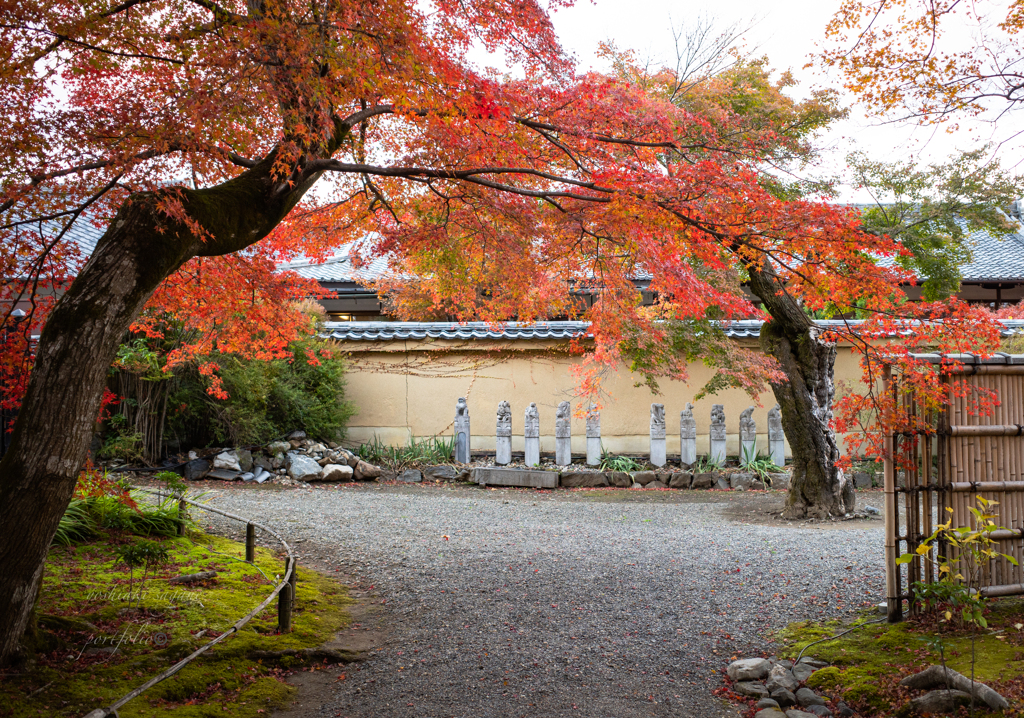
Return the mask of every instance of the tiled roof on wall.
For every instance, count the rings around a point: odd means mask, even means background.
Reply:
[[[580,321],[563,321],[527,323],[511,322],[497,326],[482,322],[457,323],[453,322],[356,322],[329,322],[324,324],[325,336],[342,341],[397,341],[411,339],[485,340],[569,339],[586,335],[589,329],[589,323]],[[763,321],[757,320],[738,320],[729,323],[725,328],[726,335],[735,338],[758,338]],[[1007,336],[1024,331],[1024,320],[1004,320],[1002,335]],[[823,328],[857,325],[858,321],[820,320],[815,323]]]

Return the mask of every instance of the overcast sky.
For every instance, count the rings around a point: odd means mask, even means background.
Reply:
[[[553,18],[564,47],[575,55],[581,67],[607,70],[595,54],[599,42],[611,39],[622,49],[632,48],[641,56],[667,62],[675,59],[670,23],[678,26],[692,22],[702,15],[714,19],[716,25],[724,28],[736,22],[755,23],[746,36],[746,45],[760,55],[768,55],[773,68],[792,69],[804,88],[826,85],[838,86],[839,82],[813,69],[804,69],[816,47],[822,41],[826,24],[839,5],[839,0],[777,0],[773,2],[757,2],[753,0],[696,0],[686,3],[657,0],[578,0],[576,6],[554,12]],[[885,124],[876,119],[868,119],[851,101],[851,119],[835,129],[824,141],[829,169],[841,171],[846,153],[853,149],[860,149],[876,159],[914,158],[930,161],[940,160],[960,150],[971,149],[983,141],[996,138],[992,127],[984,124],[950,135],[941,129]],[[1000,155],[1003,167],[1011,167],[1019,162],[1021,144],[1005,145]],[[999,136],[1006,137],[1012,118],[1005,119],[998,128]],[[866,200],[847,190],[844,199]],[[1015,171],[1024,173],[1024,166],[1017,165]]]

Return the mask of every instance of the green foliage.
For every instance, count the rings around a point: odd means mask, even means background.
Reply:
[[[177,535],[182,522],[188,522],[187,517],[180,514],[178,503],[174,498],[168,498],[158,505],[140,504],[135,507],[128,506],[114,497],[107,496],[85,498],[90,513],[99,527],[123,531],[142,536],[156,536],[171,537]]]
[[[122,429],[115,426],[115,432],[107,437],[98,453],[99,457],[105,459],[117,459],[130,464],[141,462],[143,458],[143,438],[141,433],[126,429],[121,433]]]
[[[345,362],[332,354],[326,342],[313,338],[292,343],[290,358],[269,361],[249,360],[226,354],[209,358],[218,365],[228,399],[217,399],[207,394],[205,382],[195,369],[178,371],[177,385],[169,397],[168,433],[183,444],[202,445],[227,442],[236,445],[262,444],[296,429],[304,430],[311,438],[334,441],[344,438],[346,425],[354,410],[344,399]]]
[[[602,455],[601,466],[601,471],[633,472],[644,469],[644,464],[630,457],[622,456],[615,456],[606,452]]]
[[[52,542],[53,545],[62,546],[69,546],[92,538],[96,533],[97,524],[89,509],[87,499],[76,498],[71,500],[60,521]]]
[[[177,473],[170,471],[159,472],[153,477],[155,480],[164,482],[165,487],[169,492],[180,495],[185,494],[188,490],[188,485]]]
[[[360,459],[372,464],[386,466],[392,470],[397,471],[411,464],[424,464],[428,465],[450,463],[454,461],[455,437],[429,437],[419,441],[413,440],[409,446],[395,447],[385,444],[375,435],[371,441],[360,445],[356,452]]]
[[[692,469],[694,473],[708,473],[720,470],[723,468],[723,463],[715,460],[709,455],[698,457],[697,462],[693,465]]]
[[[128,566],[130,578],[128,603],[130,607],[134,594],[134,575],[137,568],[144,568],[140,586],[140,594],[144,593],[146,580],[151,570],[166,563],[169,559],[168,548],[156,542],[147,540],[142,540],[122,545],[116,549],[118,560]]]
[[[776,465],[768,455],[757,456],[756,439],[749,448],[744,447],[742,451],[743,455],[740,458],[740,466],[746,471],[754,473],[763,481],[770,483],[770,474],[779,472],[784,470]]]

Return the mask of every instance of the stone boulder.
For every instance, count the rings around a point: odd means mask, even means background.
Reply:
[[[242,472],[251,472],[253,468],[254,464],[252,453],[248,450],[242,449],[236,449],[234,453],[236,454],[239,467]]]
[[[611,485],[604,473],[596,472],[565,472],[560,475],[559,485],[567,488],[590,487],[606,487]]]
[[[656,480],[649,483],[643,488],[648,489],[668,489],[668,486],[660,480]]]
[[[971,695],[965,691],[944,689],[942,690],[933,690],[922,696],[912,699],[909,705],[912,711],[919,715],[950,715],[955,713],[960,706],[969,706],[971,702]]]
[[[755,706],[755,708],[759,710],[767,708],[774,708],[776,709],[780,707],[778,703],[774,700],[770,698],[763,698],[758,700]]]
[[[800,687],[795,693],[797,702],[802,706],[825,705],[826,701],[809,688],[805,687]]]
[[[606,472],[605,475],[610,485],[614,487],[623,488],[628,488],[633,484],[632,479],[628,473],[624,472]]]
[[[360,459],[354,469],[354,474],[357,481],[369,481],[380,477],[382,472],[380,468],[361,460]]]
[[[804,663],[800,663],[792,668],[791,671],[794,678],[801,683],[805,682],[817,669],[810,665]]]
[[[729,678],[734,681],[755,681],[762,680],[768,676],[771,668],[769,661],[763,658],[749,658],[734,661],[728,665],[727,672]]]
[[[785,711],[786,718],[817,718],[815,714],[804,711],[797,709],[790,709]]]
[[[295,440],[303,440],[307,438],[307,434],[301,430],[297,430],[288,434],[286,438],[290,441]]]
[[[868,489],[872,487],[872,480],[871,475],[865,472],[855,472],[853,475],[853,480],[854,484],[857,489]]]
[[[831,718],[833,715],[832,711],[825,705],[814,705],[806,707],[806,712],[810,713],[820,718]]]
[[[740,681],[733,684],[733,691],[741,695],[757,698],[763,698],[768,697],[768,690],[763,684],[753,681]]]
[[[408,483],[417,483],[422,481],[422,475],[420,471],[415,469],[407,469],[397,476],[397,481]]]
[[[354,472],[352,468],[346,465],[334,464],[326,464],[323,468],[320,478],[321,481],[330,482],[347,482],[352,480]]]
[[[976,682],[954,670],[938,665],[934,665],[914,675],[905,677],[900,683],[901,686],[917,689],[950,688],[969,693],[973,692],[976,697],[994,710],[1003,710],[1010,706],[1007,700],[997,692],[985,684]]]
[[[642,471],[640,472],[636,472],[633,476],[634,481],[642,486],[645,486],[650,483],[657,480],[657,476],[655,472],[651,471]]]
[[[692,479],[691,488],[696,489],[710,489],[714,487],[715,483],[714,474],[706,472],[704,473],[698,473],[694,474]]]
[[[239,457],[235,451],[225,451],[214,457],[213,466],[214,469],[223,469],[238,472],[242,471],[239,461]]]
[[[788,490],[790,483],[790,474],[786,472],[775,473],[769,474],[770,487],[774,490]]]
[[[293,479],[299,481],[307,481],[316,480],[320,475],[322,470],[318,463],[310,457],[300,454],[289,454],[286,458],[286,468],[289,476]]]
[[[289,442],[285,441],[275,441],[268,444],[266,448],[266,453],[272,456],[279,453],[285,453],[292,448]]]
[[[756,711],[754,718],[786,718],[786,715],[778,707],[767,707]]]
[[[778,688],[770,692],[771,698],[776,701],[781,707],[788,707],[796,705],[796,697],[791,691],[784,688]]]
[[[671,477],[669,481],[669,487],[675,489],[690,489],[692,480],[692,474],[689,472],[676,472],[671,474]]]
[[[715,477],[715,483],[713,488],[721,490],[731,490],[731,485],[730,480],[728,476],[724,474],[716,474]]]
[[[439,465],[424,468],[422,473],[425,479],[437,481],[451,481],[456,479],[459,473],[455,468],[449,465]]]
[[[776,665],[770,670],[769,675],[766,681],[766,686],[770,693],[780,688],[790,691],[795,691],[798,685],[798,681],[794,677],[789,668],[782,665]]]
[[[195,459],[185,464],[183,468],[183,474],[185,479],[190,480],[199,480],[203,478],[207,475],[211,468],[210,462],[202,459]]]
[[[750,490],[755,481],[755,475],[750,472],[737,472],[731,474],[729,478],[729,487],[734,490]]]

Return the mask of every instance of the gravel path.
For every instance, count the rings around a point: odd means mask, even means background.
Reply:
[[[541,492],[458,487],[361,485],[287,490],[226,490],[215,495],[214,505],[268,522],[289,536],[326,549],[330,566],[372,587],[389,629],[388,641],[364,663],[349,668],[321,715],[359,717],[595,716],[723,716],[727,710],[710,692],[721,685],[721,670],[732,656],[762,652],[766,634],[796,619],[838,616],[883,598],[882,528],[765,526],[735,523],[723,516],[724,494],[661,492]]]

